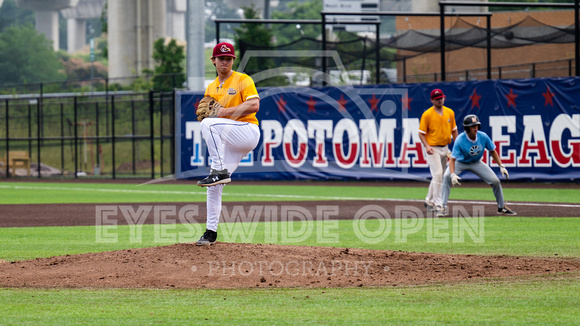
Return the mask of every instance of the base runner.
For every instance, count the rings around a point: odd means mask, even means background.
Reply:
[[[467,115],[463,120],[464,133],[460,134],[454,144],[449,163],[443,178],[442,194],[443,210],[436,213],[438,217],[449,215],[447,206],[451,185],[456,186],[460,186],[460,174],[465,171],[471,171],[491,186],[498,206],[497,214],[510,215],[517,215],[517,213],[506,207],[501,184],[499,179],[488,165],[481,161],[485,148],[489,151],[491,156],[499,166],[502,175],[509,179],[508,172],[503,165],[493,143],[487,134],[479,130],[481,125],[479,118],[475,115]]]

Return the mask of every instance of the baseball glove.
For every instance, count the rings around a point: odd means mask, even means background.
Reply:
[[[206,118],[211,117],[209,118],[216,117],[218,114],[219,110],[223,107],[217,100],[210,96],[205,96],[207,97],[202,98],[199,103],[196,110],[197,120],[201,121]]]

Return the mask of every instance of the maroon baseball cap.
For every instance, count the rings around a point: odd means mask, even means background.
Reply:
[[[230,57],[236,58],[234,47],[232,44],[225,42],[221,42],[216,45],[213,50],[213,57],[229,56]]]
[[[441,89],[434,89],[433,91],[432,89],[430,96],[432,100],[440,99],[441,98],[445,98],[445,96]]]

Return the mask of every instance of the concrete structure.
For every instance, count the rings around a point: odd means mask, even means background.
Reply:
[[[67,52],[72,53],[81,48],[87,43],[86,36],[86,20],[98,18],[100,17],[104,6],[107,0],[80,0],[77,6],[64,9],[60,11],[64,18],[67,19]]]
[[[186,22],[187,0],[167,0],[166,25],[166,36],[177,40],[186,41]]]
[[[201,10],[197,10],[197,8],[203,8],[204,4],[204,0],[187,0],[187,4],[188,8],[187,13],[187,46],[186,51],[187,59],[186,68],[188,89],[196,91],[203,91],[205,88],[205,53],[203,43],[204,45],[204,14]]]
[[[35,11],[36,17],[36,30],[46,35],[47,39],[53,41],[53,49],[57,52],[59,49],[59,26],[58,22],[59,18],[59,10],[76,6],[80,0],[53,0],[49,1],[41,0],[16,0],[16,3],[19,7]]]
[[[116,78],[140,75],[144,68],[153,69],[155,64],[152,58],[154,41],[166,36],[166,2],[151,0],[113,0],[108,2],[108,32],[109,64],[109,78]],[[122,79],[114,82],[123,83]]]

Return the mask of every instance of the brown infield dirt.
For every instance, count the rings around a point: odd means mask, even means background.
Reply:
[[[181,243],[165,246],[53,257],[11,262],[0,259],[0,286],[10,287],[57,288],[274,288],[297,287],[315,288],[340,287],[375,287],[463,282],[476,280],[573,272],[580,271],[580,260],[554,257],[549,258],[497,256],[457,255],[345,248],[228,243],[219,242],[212,246],[200,247],[190,243]],[[0,227],[62,226],[96,225],[96,204],[67,204],[39,205],[1,205]],[[324,201],[283,202],[284,205],[297,206],[316,216],[317,207],[335,205],[340,213],[331,219],[352,219],[358,210],[368,205],[377,205],[385,209],[392,218],[399,218],[396,207],[408,206],[412,210],[424,212],[423,203],[416,201]],[[525,203],[513,203],[509,206],[525,217],[579,217],[578,205],[562,206],[548,206]],[[183,207],[187,205],[198,206],[199,212],[194,221],[205,223],[205,203],[186,203],[102,204],[110,206],[130,206],[134,209],[141,205]],[[477,206],[483,209],[485,216],[497,216],[495,203],[455,203],[449,208],[452,213],[456,204],[469,212]],[[235,207],[242,207],[247,212],[251,205],[273,205],[273,202],[226,202],[223,207],[230,212]],[[145,224],[158,223],[151,212],[145,219]],[[175,219],[167,219],[163,223],[180,223]],[[116,223],[123,224],[124,218],[117,218]],[[429,213],[423,218],[434,218]],[[400,186],[389,182],[389,186]]]

